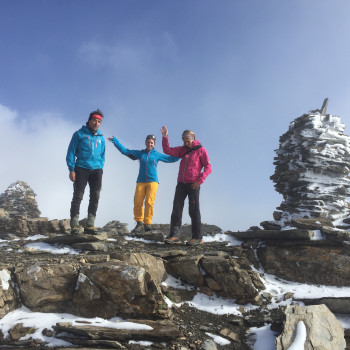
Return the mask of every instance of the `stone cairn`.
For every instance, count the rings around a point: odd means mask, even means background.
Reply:
[[[305,218],[326,218],[333,221],[347,217],[350,213],[350,203],[346,200],[350,195],[350,180],[348,175],[350,170],[350,137],[344,134],[345,125],[341,122],[339,117],[326,114],[328,99],[325,99],[321,110],[315,110],[301,116],[290,123],[289,130],[280,137],[280,147],[275,151],[278,156],[274,158],[275,172],[270,178],[275,184],[275,189],[283,195],[283,201],[273,214],[275,221],[266,221],[260,224],[266,229],[279,229],[291,224],[292,219]]]
[[[41,212],[40,211],[36,199],[35,200],[36,195],[30,186],[25,181],[17,181],[11,184],[0,196],[0,235],[8,233],[15,233],[24,236],[36,234],[40,233],[44,234],[53,233],[67,233],[69,230],[69,219],[59,220],[48,220],[48,218],[40,217]]]
[[[36,195],[29,185],[25,182],[21,181],[16,181],[9,186],[4,193],[0,194],[0,207],[7,211],[11,216],[23,215],[29,218],[39,218],[41,213],[38,207],[35,197]]]

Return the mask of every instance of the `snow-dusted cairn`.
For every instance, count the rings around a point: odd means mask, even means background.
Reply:
[[[277,156],[274,163],[276,165],[274,174],[271,178],[275,184],[275,189],[283,195],[284,200],[274,213],[275,224],[283,227],[290,224],[291,220],[297,218],[316,218],[325,217],[334,221],[348,216],[350,212],[350,206],[346,198],[350,196],[350,180],[348,176],[350,169],[350,137],[344,134],[345,125],[341,122],[339,117],[326,114],[328,99],[326,99],[321,110],[310,111],[290,123],[289,130],[280,137],[280,148],[276,150]]]
[[[21,215],[25,216],[29,218],[36,218],[40,217],[41,212],[38,208],[38,205],[35,199],[36,194],[26,182],[21,181],[17,181],[11,184],[5,191],[4,193],[0,194],[0,207],[7,211],[11,215],[9,216]]]

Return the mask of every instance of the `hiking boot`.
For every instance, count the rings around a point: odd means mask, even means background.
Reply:
[[[191,240],[186,242],[186,245],[192,246],[199,245],[203,244],[203,240],[201,238],[199,239],[191,239]]]
[[[80,227],[78,226],[74,227],[72,227],[70,233],[72,235],[76,235],[80,234]]]
[[[182,241],[177,237],[167,237],[164,241],[164,243],[169,245],[182,244]]]
[[[139,232],[143,231],[144,227],[143,223],[141,222],[137,222],[135,228],[130,232],[133,233],[139,233]]]
[[[89,234],[93,235],[97,234],[96,228],[93,226],[85,226],[84,229],[84,234]]]
[[[144,225],[144,230],[145,232],[150,231],[152,230],[151,225],[147,224]]]

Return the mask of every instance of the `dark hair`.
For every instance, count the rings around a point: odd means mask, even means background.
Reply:
[[[155,140],[153,141],[156,142],[156,137],[153,135],[151,134],[146,136],[146,141],[149,139]]]
[[[89,121],[92,117],[92,116],[98,114],[96,115],[100,115],[103,119],[104,117],[104,116],[102,112],[101,113],[100,109],[98,109],[90,113],[89,117]]]

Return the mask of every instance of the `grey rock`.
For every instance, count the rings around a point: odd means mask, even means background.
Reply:
[[[323,349],[324,350],[344,350],[346,346],[344,335],[344,329],[340,323],[325,305],[309,306],[302,306],[296,305],[294,306],[287,306],[285,311],[286,319],[284,326],[284,330],[282,334],[276,338],[276,350],[282,350],[287,349],[293,342],[295,335],[298,322],[302,321],[306,327],[307,335],[304,347],[305,350]]]
[[[295,242],[290,241],[284,242],[275,241],[273,245],[272,244],[258,247],[257,251],[260,262],[266,272],[287,280],[305,283],[339,286],[350,286],[350,253],[348,245],[332,244],[324,239],[323,241]]]
[[[229,234],[241,240],[253,240],[255,239],[262,240],[309,240],[314,234],[313,232],[305,229],[293,229],[289,230],[270,230],[248,231],[243,231],[235,232],[227,231],[226,234]]]
[[[216,344],[213,340],[209,339],[206,340],[201,344],[200,349],[203,350],[217,350],[217,348]]]
[[[350,298],[344,297],[335,298],[329,297],[324,297],[326,298],[314,299],[298,299],[301,301],[306,305],[318,305],[322,304],[326,305],[331,312],[337,314],[350,314]]]

